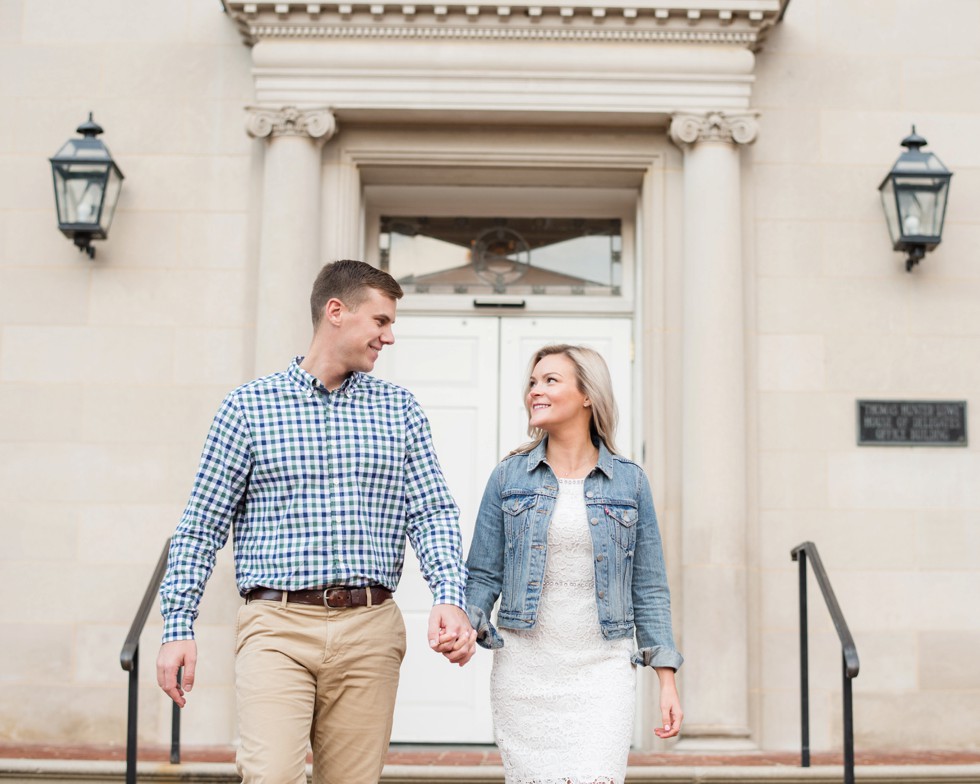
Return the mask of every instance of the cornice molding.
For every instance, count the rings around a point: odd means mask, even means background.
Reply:
[[[251,106],[247,108],[246,131],[251,138],[267,138],[279,136],[305,136],[319,142],[326,142],[336,133],[337,125],[333,113],[327,108],[301,109],[291,105],[276,109]]]
[[[222,0],[227,13],[235,21],[246,44],[253,45],[264,40],[297,39],[540,40],[695,43],[744,47],[755,52],[772,26],[778,22],[788,0],[658,0],[607,5],[601,0],[579,3],[550,0],[489,5],[456,5],[432,3],[372,3],[246,2],[239,0]]]
[[[680,147],[702,142],[718,142],[744,145],[753,143],[757,138],[759,126],[756,112],[730,113],[717,111],[704,113],[676,113],[672,115],[668,133],[671,140]]]

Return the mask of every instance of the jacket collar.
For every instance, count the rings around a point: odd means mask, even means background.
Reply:
[[[527,454],[527,468],[528,474],[532,472],[545,462],[547,443],[547,436],[538,445]],[[613,473],[613,455],[609,452],[604,443],[600,440],[598,444],[599,456],[597,463],[597,467],[610,479],[612,479]]]

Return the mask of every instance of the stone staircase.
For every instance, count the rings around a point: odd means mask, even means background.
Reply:
[[[691,754],[678,752],[665,754],[632,754],[626,784],[829,784],[843,781],[843,768],[835,754],[815,754],[812,768],[800,768],[798,755],[789,753]],[[124,750],[75,752],[70,749],[5,748],[0,743],[0,782],[46,782],[50,784],[77,784],[81,782],[125,782]],[[382,784],[503,784],[504,778],[497,753],[491,748],[422,748],[392,749],[381,780]],[[890,753],[858,753],[855,779],[876,784],[980,784],[980,752]],[[230,751],[194,754],[189,748],[181,765],[171,765],[160,750],[150,750],[138,764],[138,781],[162,784],[238,784]]]

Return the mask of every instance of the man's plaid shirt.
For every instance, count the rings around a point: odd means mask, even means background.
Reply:
[[[286,370],[243,385],[225,397],[208,434],[190,498],[171,543],[168,570],[160,591],[165,642],[193,638],[192,627],[205,584],[214,568],[216,553],[233,533],[237,585],[242,596],[256,586],[293,591],[335,584],[354,586],[378,583],[394,591],[401,576],[407,534],[436,602],[464,607],[463,592],[466,579],[456,505],[447,487],[433,449],[428,421],[414,397],[406,390],[363,373],[354,373],[332,393],[301,367],[297,357]]]

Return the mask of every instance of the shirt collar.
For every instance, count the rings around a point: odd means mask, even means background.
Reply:
[[[547,442],[547,438],[545,436],[537,446],[528,453],[527,472],[531,473],[543,463],[545,462]],[[612,455],[606,447],[603,441],[600,439],[598,444],[599,454],[597,466],[610,480],[613,474],[613,459]]]
[[[300,366],[304,356],[296,356],[291,362],[287,370],[287,377],[297,384],[305,391],[314,391],[326,394],[338,393],[350,397],[362,383],[364,374],[356,371],[352,372],[336,390],[329,392],[319,380]]]

